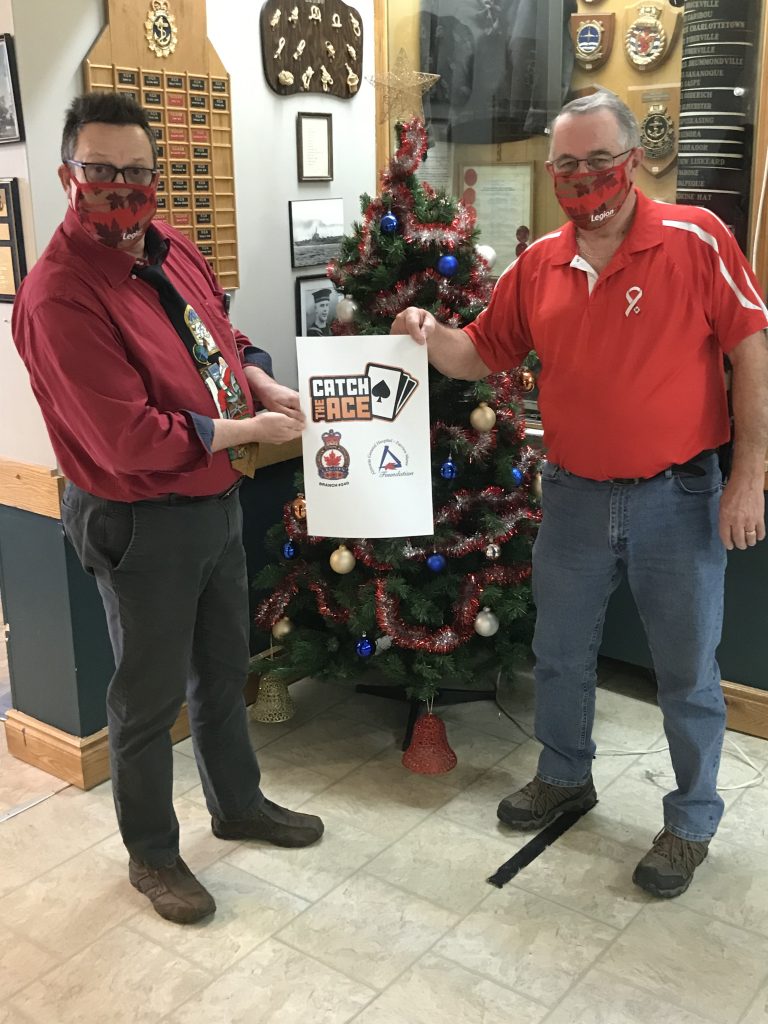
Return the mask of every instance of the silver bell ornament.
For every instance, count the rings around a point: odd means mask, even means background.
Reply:
[[[290,618],[286,616],[284,616],[275,623],[272,628],[272,635],[274,639],[279,641],[284,639],[293,631],[294,626]]]
[[[485,244],[480,244],[475,247],[477,255],[483,258],[487,262],[490,269],[493,269],[497,259],[497,254],[495,250],[492,246]]]
[[[356,560],[352,553],[346,546],[342,544],[331,554],[329,561],[330,566],[335,573],[340,574],[348,574],[355,568]]]
[[[501,547],[495,543],[491,543],[486,547],[485,552],[486,558],[492,561],[495,561],[499,559],[501,555]]]
[[[349,296],[344,296],[338,303],[336,309],[336,319],[342,323],[352,323],[358,311],[358,304]]]
[[[480,432],[488,432],[492,430],[496,423],[497,417],[495,411],[484,402],[482,402],[470,413],[470,421],[472,428]]]
[[[496,634],[499,629],[499,619],[489,608],[485,607],[478,614],[474,623],[474,629],[480,636],[488,638]]]

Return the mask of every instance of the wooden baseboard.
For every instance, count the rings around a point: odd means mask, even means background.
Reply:
[[[753,736],[768,739],[768,691],[755,688],[723,680],[722,684],[727,710],[727,723],[729,728]]]

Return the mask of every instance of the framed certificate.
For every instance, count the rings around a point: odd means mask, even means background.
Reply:
[[[0,179],[0,302],[13,302],[21,282],[26,273],[26,265],[20,211],[17,179]]]
[[[8,34],[0,34],[0,144],[24,141],[24,132],[13,41],[13,37]]]
[[[301,113],[297,113],[297,158],[298,178],[299,182],[331,181],[333,176],[332,115],[320,113]]]
[[[475,164],[461,167],[460,196],[465,205],[476,210],[481,243],[491,245],[497,252],[496,273],[501,274],[516,258],[534,236],[533,213],[533,165],[529,163],[510,164],[496,163],[488,165]]]

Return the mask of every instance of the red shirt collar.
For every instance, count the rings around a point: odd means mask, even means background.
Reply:
[[[75,212],[69,206],[64,219],[62,229],[75,251],[113,287],[118,287],[128,279],[137,261],[133,255],[98,242],[83,228]],[[160,223],[153,223],[148,230],[148,246],[151,258],[158,258],[161,262],[170,250],[171,239],[163,233]]]
[[[637,204],[632,225],[624,243],[625,251],[631,253],[642,251],[662,243],[662,231],[663,205],[651,200],[636,187]],[[560,230],[560,236],[555,241],[550,253],[550,262],[554,265],[570,264],[578,252],[574,222],[568,221]]]

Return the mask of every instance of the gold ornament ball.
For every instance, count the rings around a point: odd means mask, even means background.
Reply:
[[[527,393],[533,391],[536,385],[536,379],[534,374],[528,369],[522,369],[520,376],[520,381],[523,391]]]
[[[351,551],[344,545],[340,545],[331,555],[329,561],[332,570],[338,574],[349,574],[354,568],[357,561]]]
[[[343,323],[352,323],[358,311],[358,305],[351,297],[347,295],[338,302],[336,310],[336,319]]]
[[[299,520],[304,520],[306,517],[306,501],[303,494],[299,494],[292,503],[292,511],[295,518]]]
[[[485,607],[478,614],[475,620],[474,625],[475,630],[480,636],[488,638],[496,634],[499,629],[499,619],[489,608]]]
[[[284,639],[293,631],[294,626],[289,617],[284,616],[275,623],[272,628],[272,635],[274,639],[279,641]]]
[[[489,432],[495,426],[497,417],[495,411],[482,401],[472,412],[470,416],[470,422],[473,428],[480,432]]]
[[[541,501],[542,499],[542,476],[541,472],[537,472],[534,477],[532,482],[531,489],[533,495],[536,500]]]

